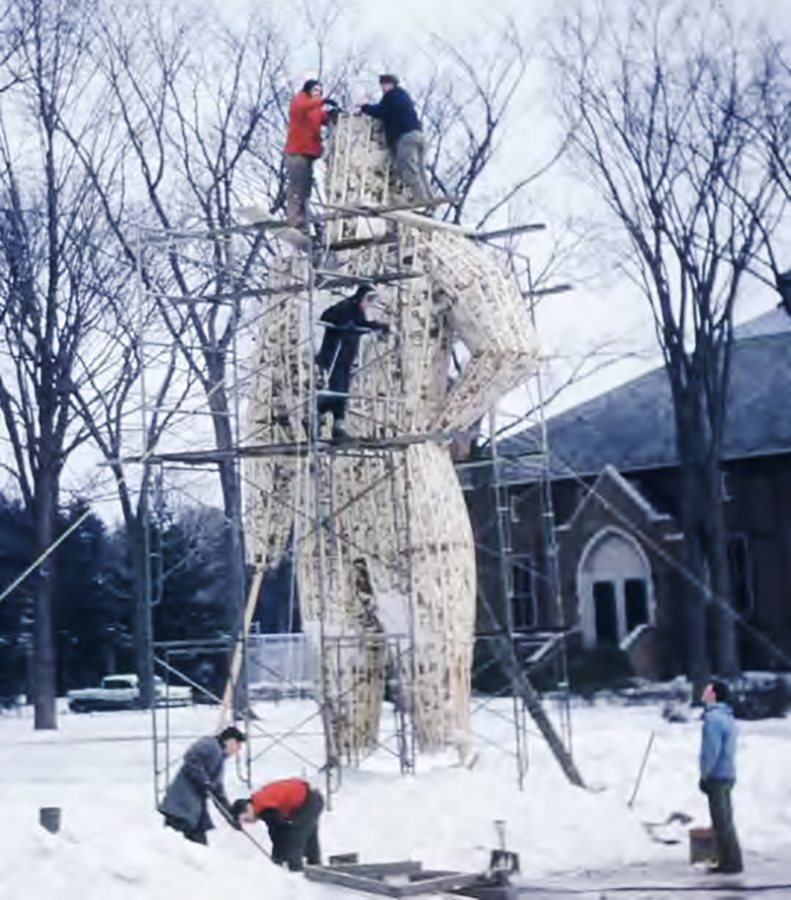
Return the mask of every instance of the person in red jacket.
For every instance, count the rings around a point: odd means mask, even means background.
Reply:
[[[318,821],[324,806],[322,795],[302,779],[292,778],[271,782],[248,797],[237,800],[231,806],[231,814],[239,825],[251,824],[260,819],[267,825],[272,844],[272,861],[281,865],[285,862],[291,871],[301,871],[305,860],[308,865],[321,865],[318,829]]]
[[[338,109],[335,101],[323,97],[320,81],[309,79],[293,98],[290,105],[287,139],[285,144],[286,198],[287,219],[291,226],[305,230],[308,224],[308,204],[313,182],[313,163],[322,155],[321,128],[330,118],[329,109]]]

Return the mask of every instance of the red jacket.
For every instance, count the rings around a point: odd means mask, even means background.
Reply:
[[[300,154],[316,158],[321,156],[322,150],[320,130],[322,125],[327,119],[327,114],[323,109],[323,98],[319,97],[315,98],[308,95],[303,91],[299,91],[293,98],[290,104],[288,134],[284,152]]]
[[[295,778],[276,781],[268,784],[252,795],[251,800],[256,816],[266,809],[275,809],[281,818],[290,819],[294,812],[303,805],[308,796],[309,786],[305,781]]]

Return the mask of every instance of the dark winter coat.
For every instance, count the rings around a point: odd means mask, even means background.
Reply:
[[[216,736],[208,736],[198,740],[187,750],[181,768],[168,789],[160,810],[163,815],[183,823],[190,829],[210,830],[213,826],[207,810],[207,802],[209,791],[213,792],[222,803],[228,805],[222,779],[225,756],[222,745]]]
[[[361,106],[361,111],[366,114],[382,121],[388,146],[394,147],[401,136],[409,132],[421,130],[421,125],[413,101],[407,92],[402,88],[397,86],[384,93],[379,103],[375,104],[365,104]]]
[[[335,369],[345,372],[350,370],[356,359],[361,335],[373,331],[388,331],[386,324],[367,320],[365,312],[354,298],[346,298],[328,308],[321,316],[321,321],[327,324],[317,360],[320,367],[328,371]]]
[[[734,782],[735,776],[736,726],[731,708],[725,704],[715,703],[706,707],[703,716],[703,721],[700,760],[700,775],[701,781],[713,780]]]

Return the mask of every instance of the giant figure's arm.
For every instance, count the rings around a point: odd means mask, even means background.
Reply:
[[[515,279],[508,275],[487,250],[458,235],[435,233],[430,244],[433,281],[432,288],[444,294],[448,301],[448,311],[455,334],[469,350],[470,357],[461,374],[450,390],[442,409],[437,413],[430,427],[437,430],[458,430],[469,427],[506,394],[533,373],[537,367],[538,348],[527,304]]]

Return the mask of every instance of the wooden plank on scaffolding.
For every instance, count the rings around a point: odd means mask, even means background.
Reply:
[[[253,204],[248,206],[242,207],[238,210],[239,217],[249,224],[274,229],[282,229],[290,227],[288,221],[284,219],[276,219],[271,217],[271,213],[263,206],[259,204]]]
[[[404,225],[428,231],[438,231],[456,235],[467,238],[474,238],[476,234],[475,227],[463,226],[437,219],[433,219],[415,212],[405,211],[382,212],[378,214],[383,218]]]
[[[338,252],[365,248],[373,246],[394,244],[397,243],[397,236],[390,234],[386,235],[344,239],[329,243],[329,250]]]
[[[437,196],[428,200],[416,201],[407,201],[399,203],[381,205],[361,203],[344,205],[325,203],[321,205],[330,212],[321,217],[325,219],[342,218],[349,218],[357,216],[379,217],[387,214],[434,208],[448,204],[452,205],[457,202],[458,198],[450,196]]]

